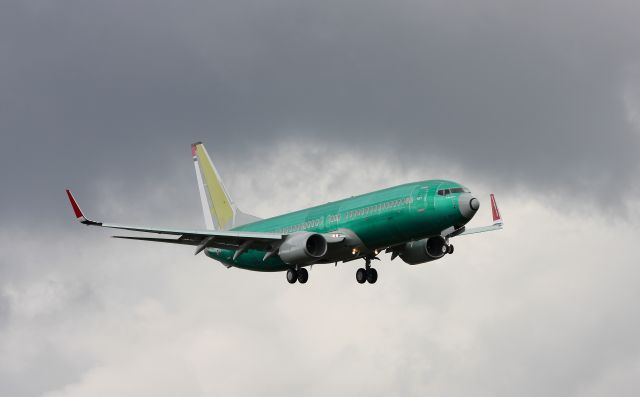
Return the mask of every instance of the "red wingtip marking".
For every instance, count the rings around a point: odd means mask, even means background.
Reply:
[[[191,149],[192,147],[192,156],[194,156],[194,158],[197,154],[197,151],[196,144],[192,144]]]
[[[501,220],[501,218],[499,210],[496,203],[495,198],[493,194],[490,195],[491,201],[492,213],[494,222]]]
[[[84,216],[78,205],[71,192],[67,188],[66,192],[70,201],[72,207],[74,211],[76,218],[80,218]]]

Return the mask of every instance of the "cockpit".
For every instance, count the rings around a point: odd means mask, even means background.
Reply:
[[[437,194],[441,196],[447,196],[451,194],[458,193],[470,193],[470,190],[466,188],[463,187],[460,187],[456,188],[442,189],[437,191]]]

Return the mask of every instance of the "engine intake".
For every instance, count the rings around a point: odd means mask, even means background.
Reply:
[[[304,232],[289,235],[281,245],[278,252],[279,257],[287,264],[310,264],[315,262],[324,257],[327,251],[327,241],[321,234]]]
[[[421,240],[407,243],[400,254],[400,258],[405,262],[411,265],[415,265],[432,261],[443,257],[446,253],[448,248],[445,239],[441,236],[437,236]]]

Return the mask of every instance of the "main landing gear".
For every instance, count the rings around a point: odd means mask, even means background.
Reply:
[[[306,283],[308,279],[308,272],[305,268],[299,267],[298,266],[295,268],[291,268],[287,270],[287,275],[286,273],[287,280],[290,284],[294,284],[297,281],[302,284]]]
[[[373,285],[378,279],[378,274],[376,269],[371,267],[371,259],[380,259],[375,257],[368,257],[364,259],[366,260],[365,268],[359,268],[356,273],[356,279],[359,284],[363,284],[365,281]]]

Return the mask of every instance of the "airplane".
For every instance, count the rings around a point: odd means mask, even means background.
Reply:
[[[454,237],[503,229],[503,223],[494,195],[490,195],[493,224],[469,229],[465,226],[474,216],[480,207],[480,201],[464,185],[448,180],[427,180],[404,184],[265,219],[261,219],[241,211],[231,197],[203,144],[198,142],[191,145],[192,154],[206,230],[189,230],[132,226],[93,221],[85,216],[70,190],[65,190],[77,220],[86,225],[168,236],[172,237],[111,236],[123,239],[196,246],[195,255],[204,251],[206,256],[220,262],[227,267],[266,272],[286,271],[286,279],[291,284],[308,282],[307,266],[364,260],[366,265],[356,270],[356,282],[376,284],[378,274],[372,263],[383,252],[391,254],[391,261],[398,257],[411,266],[434,261],[454,252],[454,247],[450,240]]]

